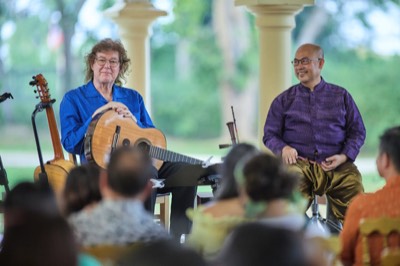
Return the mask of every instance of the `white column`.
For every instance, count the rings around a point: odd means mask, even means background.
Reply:
[[[281,92],[291,86],[292,68],[290,63],[291,59],[291,32],[295,25],[295,14],[302,10],[304,5],[313,4],[315,0],[236,0],[235,5],[246,5],[256,17],[256,22],[259,32],[259,44],[260,54],[259,58],[260,62],[259,81],[259,91],[258,132],[257,136],[260,149],[265,147],[262,141],[264,124],[272,100]]]
[[[137,90],[143,97],[148,111],[151,112],[150,91],[150,68],[149,35],[149,27],[156,18],[167,15],[168,14],[164,11],[156,9],[151,3],[145,0],[128,1],[120,1],[103,13],[119,25],[119,33],[122,41],[126,49],[131,62],[130,72],[127,78],[126,86]]]

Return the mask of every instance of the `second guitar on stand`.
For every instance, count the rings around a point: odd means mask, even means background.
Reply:
[[[29,84],[37,87],[36,91],[38,94],[41,101],[37,106],[32,116],[32,121],[34,129],[40,164],[34,171],[34,176],[35,180],[39,180],[39,177],[43,178],[47,178],[47,181],[56,192],[60,192],[64,187],[67,175],[71,169],[76,166],[72,162],[65,160],[63,151],[52,106],[55,100],[52,100],[50,96],[47,82],[41,73],[33,77],[33,79]],[[54,152],[54,158],[44,163],[42,161],[40,145],[37,135],[36,129],[36,125],[34,122],[34,115],[45,108]]]

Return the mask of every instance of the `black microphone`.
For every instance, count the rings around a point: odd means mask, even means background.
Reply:
[[[0,103],[10,98],[13,99],[13,97],[11,93],[5,92],[7,93],[2,94],[0,97]]]

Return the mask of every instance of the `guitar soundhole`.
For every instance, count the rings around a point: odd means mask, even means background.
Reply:
[[[137,145],[138,148],[142,151],[148,154],[150,151],[150,145],[148,143],[144,142],[139,142]]]
[[[126,147],[130,146],[130,140],[128,139],[124,139],[122,142],[122,146]]]

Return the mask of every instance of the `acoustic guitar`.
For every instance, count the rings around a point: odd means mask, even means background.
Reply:
[[[66,178],[68,173],[75,165],[71,162],[64,159],[64,155],[60,140],[60,136],[59,135],[52,105],[53,100],[50,97],[47,81],[42,74],[37,74],[39,75],[34,76],[31,85],[36,85],[37,89],[34,91],[37,92],[42,103],[47,104],[46,111],[47,118],[54,152],[54,158],[46,162],[44,166],[45,171],[47,175],[48,181],[51,186],[55,192],[61,192],[65,184]],[[34,179],[38,181],[41,171],[41,167],[37,166],[34,172]]]
[[[119,146],[133,146],[138,147],[149,154],[153,161],[153,165],[158,169],[161,167],[164,161],[175,162],[182,162],[192,164],[206,164],[201,160],[166,150],[166,139],[164,135],[160,130],[153,128],[140,128],[132,118],[124,117],[113,110],[109,109],[95,116],[89,125],[84,143],[85,157],[90,162],[94,162],[102,168],[106,168],[110,154]]]

